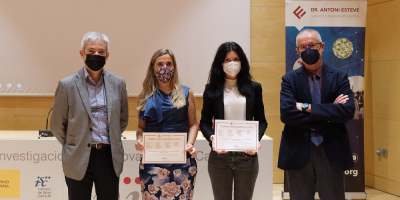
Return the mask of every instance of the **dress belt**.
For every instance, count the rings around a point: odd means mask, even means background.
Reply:
[[[108,147],[110,147],[110,144],[98,143],[100,144],[91,144],[91,147],[93,147],[97,149],[102,149]]]

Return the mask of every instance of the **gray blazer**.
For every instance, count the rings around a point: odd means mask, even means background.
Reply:
[[[88,92],[83,68],[78,72],[59,81],[57,89],[55,94],[55,98],[51,120],[50,127],[57,140],[62,144],[62,163],[64,174],[69,178],[77,180],[82,180],[86,172],[90,156],[92,136],[91,129],[91,110]],[[121,174],[123,167],[124,155],[124,151],[121,139],[121,135],[128,123],[128,103],[126,87],[124,79],[109,72],[104,69],[104,80],[106,91],[107,107],[109,134],[114,169],[117,176]]]

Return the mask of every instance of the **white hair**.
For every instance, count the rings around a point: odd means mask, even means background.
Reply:
[[[297,41],[299,36],[301,36],[309,34],[315,34],[316,36],[316,38],[318,42],[322,42],[322,39],[318,31],[317,31],[313,29],[303,29],[305,30],[301,30],[297,35],[296,40],[296,47],[298,47],[298,45]]]
[[[85,51],[85,47],[88,41],[90,40],[94,41],[97,40],[101,40],[105,42],[106,44],[106,51],[108,51],[109,47],[109,41],[108,37],[104,34],[103,34],[96,32],[89,32],[85,34],[82,40],[81,45],[82,50]]]

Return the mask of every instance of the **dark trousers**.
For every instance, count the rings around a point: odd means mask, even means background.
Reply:
[[[94,182],[97,198],[97,200],[118,200],[119,192],[119,177],[116,176],[113,165],[112,161],[111,148],[107,147],[102,149],[97,149],[92,146],[91,151],[90,158],[87,170],[83,179],[79,181],[65,177],[68,188],[68,194],[69,200],[91,200],[92,188]]]
[[[344,172],[337,169],[331,165],[324,151],[322,144],[317,147],[312,143],[310,143],[310,156],[309,160],[304,168],[299,170],[286,170],[290,199],[293,200],[314,200],[315,190],[317,188],[319,196],[321,200],[345,200],[344,187]]]
[[[230,152],[223,154],[218,154],[214,151],[211,150],[208,163],[208,170],[212,185],[213,193],[215,200],[232,200],[232,185],[234,185],[234,200],[251,200],[252,198],[256,180],[257,178],[259,167],[258,159],[257,155],[252,156],[248,155],[243,152]]]

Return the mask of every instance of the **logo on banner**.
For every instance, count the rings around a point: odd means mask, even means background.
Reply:
[[[353,177],[357,177],[358,175],[358,170],[347,170],[343,173],[346,175],[353,176]]]
[[[307,13],[300,7],[302,6],[298,6],[293,12],[295,16],[299,19],[300,19]]]
[[[355,153],[353,153],[353,162],[357,162],[358,160],[358,155]]]
[[[36,182],[35,187],[45,187],[47,183],[51,178],[50,176],[46,177],[48,176],[44,177],[39,177],[38,175]]]
[[[20,170],[0,170],[0,198],[20,198]]]
[[[51,188],[45,187],[48,185],[51,178],[50,176],[46,176],[44,177],[38,176],[36,181],[35,182],[35,187],[39,188],[38,189],[38,197],[41,198],[51,198]]]

